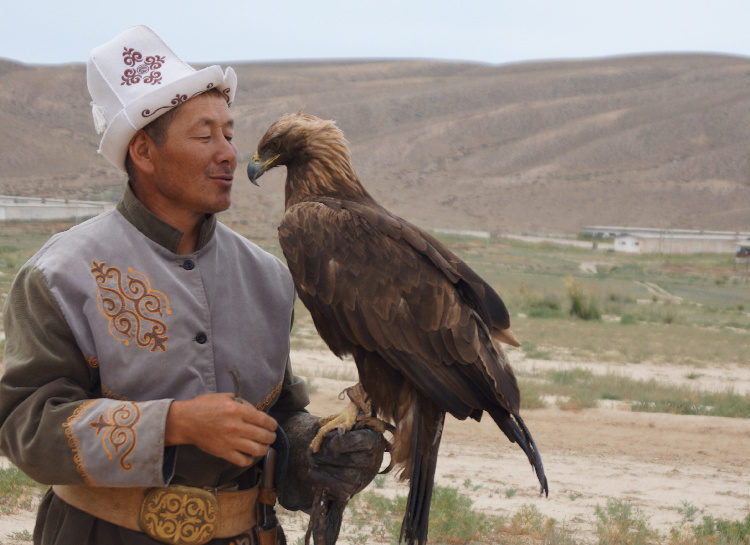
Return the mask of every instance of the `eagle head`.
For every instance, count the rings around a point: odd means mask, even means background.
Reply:
[[[334,121],[321,119],[315,116],[301,112],[286,114],[277,119],[268,129],[259,142],[257,150],[247,168],[248,177],[253,184],[257,185],[257,179],[267,170],[283,164],[288,168],[303,167],[311,162],[335,162],[339,168],[350,165],[350,154],[343,134]]]

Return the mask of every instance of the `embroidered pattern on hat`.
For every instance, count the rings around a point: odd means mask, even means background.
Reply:
[[[150,117],[154,115],[159,111],[165,109],[171,109],[179,105],[188,100],[187,95],[183,94],[177,93],[173,99],[170,102],[171,105],[162,106],[152,111],[151,109],[144,109],[141,113],[142,117],[146,118]]]
[[[184,94],[177,93],[174,98],[170,101],[170,105],[164,105],[154,110],[148,109],[144,109],[141,113],[142,117],[147,118],[154,115],[161,110],[174,108],[185,102],[189,99],[210,90],[214,87],[214,83],[210,81],[204,90],[200,90],[189,97]],[[230,107],[232,103],[229,99],[231,92],[231,88],[224,88],[221,92]]]
[[[229,87],[225,87],[222,91],[224,97],[227,102],[227,104],[231,107],[232,103],[231,98],[231,88]]]
[[[166,61],[164,56],[157,55],[149,56],[143,58],[143,54],[135,49],[124,46],[123,57],[123,62],[130,68],[126,68],[122,76],[122,80],[121,85],[125,85],[130,86],[141,82],[153,85],[161,84],[162,80],[162,74],[158,70]]]

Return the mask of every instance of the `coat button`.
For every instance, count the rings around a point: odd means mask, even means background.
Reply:
[[[207,337],[205,333],[201,332],[198,332],[195,337],[195,341],[200,344],[205,344],[207,341]]]
[[[192,260],[188,259],[184,261],[182,265],[183,269],[187,270],[188,271],[192,270],[195,268],[195,264]]]

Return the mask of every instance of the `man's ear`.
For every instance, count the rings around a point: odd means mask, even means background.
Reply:
[[[144,130],[139,130],[133,137],[130,142],[128,147],[130,157],[133,164],[136,169],[144,173],[149,174],[153,173],[155,167],[154,162],[155,143]]]

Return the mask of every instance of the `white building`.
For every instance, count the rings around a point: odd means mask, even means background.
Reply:
[[[611,226],[584,227],[584,233],[598,239],[614,238],[614,250],[618,252],[635,253],[687,254],[698,253],[722,253],[733,254],[736,250],[736,246],[750,239],[750,232],[732,231],[714,231],[679,229],[665,229]]]
[[[659,233],[652,233],[628,234],[616,236],[614,240],[614,250],[631,253],[656,254],[683,254],[706,253],[720,253],[731,254],[735,253],[737,245],[744,240],[739,233],[699,233],[693,234],[665,232]]]
[[[640,244],[640,240],[636,237],[628,235],[622,235],[620,236],[616,236],[614,240],[614,251],[618,252],[633,253],[641,253]]]

